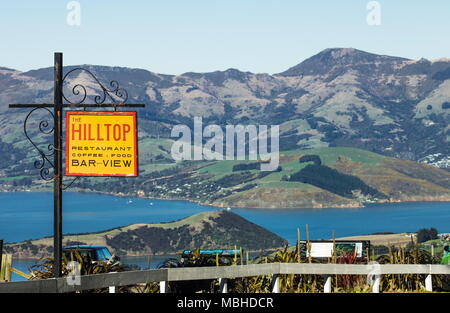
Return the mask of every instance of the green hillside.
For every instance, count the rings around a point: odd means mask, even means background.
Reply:
[[[279,169],[272,172],[260,171],[260,163],[256,161],[187,161],[175,163],[170,157],[171,141],[166,139],[161,140],[145,137],[140,145],[140,175],[136,178],[83,178],[73,185],[73,190],[91,191],[152,198],[189,200],[221,207],[260,208],[292,208],[361,207],[367,202],[404,201],[450,201],[450,172],[442,169],[420,163],[392,158],[355,148],[343,147],[330,147],[301,150],[292,150],[280,152]],[[17,176],[7,175],[8,179],[0,179],[0,183],[5,191],[26,190],[45,190],[51,186],[38,181],[38,172],[29,170],[27,173],[17,172]],[[305,155],[313,160],[305,162]],[[320,165],[314,163],[314,159],[320,160]],[[33,164],[27,164],[28,169]]]
[[[142,255],[178,253],[185,249],[228,249],[236,247],[254,251],[278,248],[286,245],[286,240],[271,232],[231,212],[222,210],[218,211],[200,213],[175,222],[156,224],[135,224],[94,233],[68,235],[64,235],[64,245],[82,244],[97,245],[105,245],[113,252],[120,255]],[[51,237],[5,245],[5,251],[12,254],[16,257],[43,257],[50,256],[53,248],[53,239]]]

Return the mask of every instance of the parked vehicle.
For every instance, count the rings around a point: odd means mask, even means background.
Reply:
[[[107,247],[103,246],[87,245],[74,245],[70,246],[63,247],[63,253],[70,261],[71,253],[77,251],[82,257],[85,261],[94,263],[102,261],[103,262],[117,262],[120,260],[119,257],[112,254]]]

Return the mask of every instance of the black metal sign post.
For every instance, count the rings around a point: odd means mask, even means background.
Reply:
[[[120,87],[117,81],[111,81],[110,84],[111,89],[104,87],[91,71],[83,68],[75,68],[67,72],[63,77],[63,53],[54,53],[54,104],[10,104],[9,108],[33,108],[28,114],[24,121],[24,134],[37,151],[42,159],[35,162],[34,165],[40,172],[41,178],[47,181],[53,180],[54,184],[54,277],[62,277],[62,191],[68,188],[78,177],[68,184],[64,184],[63,179],[62,144],[63,112],[63,108],[113,108],[115,109],[123,107],[144,107],[144,104],[128,104],[124,103],[128,100],[128,95],[126,91]],[[63,88],[64,81],[69,75],[76,71],[83,71],[90,75],[98,85],[102,93],[94,96],[94,103],[85,103],[89,96],[85,87],[80,84],[75,84],[71,91],[74,96],[81,97],[81,100],[74,102],[64,95]],[[39,124],[39,131],[47,135],[53,133],[53,144],[49,144],[45,149],[41,149],[29,136],[27,130],[27,123],[32,113],[41,109],[52,115],[53,123],[53,128],[49,126],[48,120],[41,120]],[[49,175],[51,170],[53,170],[53,175]],[[53,112],[48,109],[53,107]],[[49,160],[53,155],[53,161]]]
[[[55,152],[54,157],[54,232],[54,265],[55,277],[61,277],[62,269],[61,271],[62,251],[62,121],[63,83],[62,68],[63,66],[62,53],[55,53],[54,58],[54,148]]]
[[[3,240],[0,239],[0,271],[1,269],[2,264],[3,250]]]

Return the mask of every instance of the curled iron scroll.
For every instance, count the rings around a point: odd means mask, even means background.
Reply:
[[[95,104],[99,105],[108,103],[116,107],[125,104],[128,99],[128,92],[124,89],[120,87],[119,83],[115,80],[110,81],[109,86],[111,87],[106,88],[92,72],[86,69],[82,68],[74,68],[65,74],[63,78],[63,84],[69,76],[73,73],[78,71],[87,73],[88,75],[92,77],[100,89],[102,93],[95,95],[93,95]],[[85,104],[85,102],[89,96],[85,85],[78,83],[73,85],[71,89],[71,96],[70,96],[66,96],[63,92],[63,97],[66,102],[73,105],[80,105]],[[73,96],[77,96],[78,100],[74,101],[70,99],[72,95]]]
[[[38,122],[38,131],[46,135],[51,135],[54,131],[54,115],[48,108],[42,107],[38,107],[30,111],[27,115],[24,122],[24,132],[27,139],[33,146],[38,153],[40,158],[34,162],[34,167],[40,171],[40,175],[43,180],[49,181],[54,178],[54,165],[50,159],[55,153],[55,149],[53,144],[48,144],[42,149],[37,143],[33,141],[30,135],[30,131],[32,126],[30,122],[32,118],[33,113],[39,110],[44,110],[46,115],[47,116],[38,117],[42,119]]]

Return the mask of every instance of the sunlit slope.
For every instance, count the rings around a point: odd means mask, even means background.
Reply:
[[[323,165],[335,169],[341,173],[357,177],[369,186],[376,189],[387,197],[375,201],[450,201],[450,172],[427,165],[383,156],[357,148],[336,147],[302,150],[297,150],[282,152],[280,156],[281,171],[275,172],[248,182],[256,185],[253,188],[227,196],[214,203],[221,206],[274,208],[333,207],[349,207],[360,206],[362,201],[369,200],[356,196],[352,198],[344,197],[309,184],[299,182],[287,181],[283,179],[305,168],[310,162],[300,163],[299,159],[305,155],[316,155],[320,157]],[[200,170],[211,174],[218,179],[222,179],[231,173],[234,165],[239,161],[229,161],[215,163]],[[252,170],[255,174],[260,171]]]
[[[231,212],[222,210],[210,212],[204,212],[174,222],[155,224],[135,224],[95,233],[70,235],[64,236],[63,245],[87,244],[92,245],[105,245],[112,251],[121,255],[143,255],[177,253],[185,249],[228,249],[236,247],[251,250],[260,250],[278,248],[286,244],[285,240],[277,235]],[[5,249],[9,253],[13,253],[14,257],[36,257],[51,256],[53,241],[52,237],[28,241],[7,245]]]

